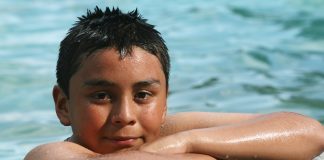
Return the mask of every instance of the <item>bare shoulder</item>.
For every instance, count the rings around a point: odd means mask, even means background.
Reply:
[[[80,160],[88,158],[92,156],[95,156],[95,153],[77,144],[69,142],[52,142],[54,143],[50,143],[42,145],[41,145],[33,149],[28,153],[24,159],[25,160],[58,160],[56,159],[65,160],[80,159]]]
[[[182,113],[177,113],[172,115],[168,115],[165,122],[164,126],[161,131],[162,135],[163,136],[172,134],[183,131],[194,129],[204,128],[215,127],[230,124],[236,123],[247,120],[255,118],[260,115],[258,114],[236,113],[230,113],[208,112],[180,112]]]

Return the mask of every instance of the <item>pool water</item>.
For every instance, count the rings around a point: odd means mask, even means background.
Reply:
[[[280,111],[291,111],[301,113],[315,118],[324,124],[324,0],[278,0],[274,1],[242,0],[233,1],[223,0],[209,0],[199,1],[175,0],[168,2],[161,0],[154,1],[146,0],[103,1],[95,0],[90,1],[84,0],[75,1],[53,0],[12,0],[10,1],[0,1],[0,139],[0,159],[11,160],[21,160],[27,152],[37,145],[53,141],[60,141],[66,138],[71,133],[70,129],[59,124],[55,114],[51,91],[55,81],[55,68],[59,44],[75,20],[88,9],[92,9],[97,5],[102,8],[106,6],[118,6],[126,11],[132,10],[137,7],[144,17],[157,27],[166,41],[172,58],[172,64],[168,105],[170,113],[185,111],[238,112],[266,113]]]

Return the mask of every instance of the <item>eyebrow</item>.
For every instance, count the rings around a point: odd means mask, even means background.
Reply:
[[[161,84],[162,83],[158,80],[154,79],[149,79],[141,81],[140,81],[134,84],[134,86],[135,88],[140,87],[156,86],[160,86]]]
[[[104,86],[102,87],[116,86],[116,84],[112,82],[107,80],[97,79],[93,79],[91,80],[85,81],[83,85],[83,87],[94,86]]]
[[[109,87],[118,86],[117,84],[108,80],[98,79],[93,79],[91,80],[85,81],[83,85],[83,87],[93,86],[104,87]],[[148,80],[143,80],[135,83],[133,86],[133,87],[137,88],[141,87],[156,86],[160,86],[161,84],[161,82],[159,80],[155,79],[146,79]]]

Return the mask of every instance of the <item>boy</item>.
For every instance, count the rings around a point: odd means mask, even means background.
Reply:
[[[68,34],[61,44],[57,68],[57,84],[53,89],[53,96],[57,115],[61,123],[66,126],[71,126],[73,134],[66,141],[46,144],[35,148],[26,156],[25,160],[54,160],[88,159],[92,160],[139,159],[225,159],[310,159],[324,151],[324,129],[321,124],[314,120],[294,113],[274,113],[266,115],[219,113],[203,113],[199,112],[187,113],[181,113],[171,116],[166,116],[169,72],[170,64],[166,46],[158,31],[144,19],[140,17],[136,10],[126,14],[121,12],[118,8],[104,11],[96,7],[94,12],[88,11],[87,15],[80,17],[78,22],[71,28]]]

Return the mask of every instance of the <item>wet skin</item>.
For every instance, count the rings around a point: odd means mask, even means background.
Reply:
[[[71,140],[97,153],[105,154],[110,153],[127,148],[136,148],[145,143],[150,142],[158,138],[160,133],[160,127],[164,121],[166,110],[166,106],[167,90],[165,77],[160,63],[157,58],[153,55],[140,48],[134,47],[132,53],[122,59],[115,49],[107,49],[99,50],[84,60],[78,70],[72,77],[70,81],[69,98],[66,98],[60,90],[58,98],[61,108],[66,108],[66,113],[58,114],[61,122],[66,125],[71,125],[73,132]]]
[[[139,48],[134,48],[132,55],[121,59],[116,50],[110,49],[101,50],[85,59],[79,69],[72,77],[70,81],[70,98],[66,97],[59,87],[55,86],[53,90],[56,112],[62,124],[72,126],[73,133],[71,141],[75,143],[65,142],[49,143],[35,148],[26,156],[25,160],[56,159],[90,159],[127,159],[131,158],[146,159],[179,159],[178,155],[183,155],[182,159],[194,158],[192,159],[210,158],[212,157],[191,157],[190,153],[209,155],[216,158],[225,159],[229,158],[236,159],[252,159],[256,157],[260,159],[312,159],[324,151],[324,129],[321,123],[308,117],[294,113],[281,112],[257,115],[253,114],[209,113],[179,113],[165,118],[167,90],[165,79],[160,63],[156,57]],[[116,152],[125,149],[139,149],[139,151],[123,152]],[[166,118],[165,126],[160,130],[160,126],[164,123]]]

